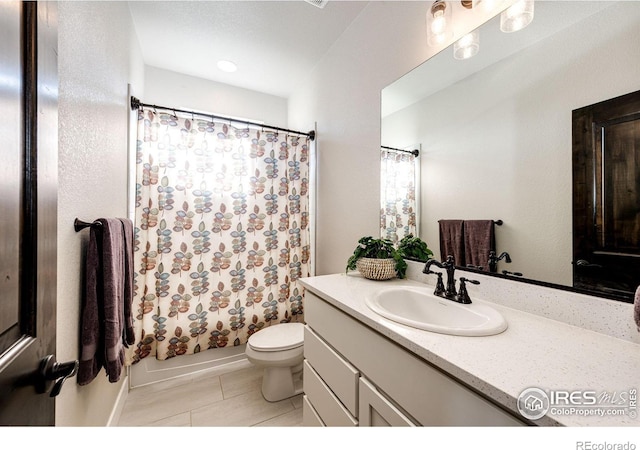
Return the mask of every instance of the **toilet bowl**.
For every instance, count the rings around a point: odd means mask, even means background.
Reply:
[[[294,396],[302,392],[303,333],[304,325],[300,323],[284,323],[270,326],[259,331],[250,336],[247,343],[245,353],[249,361],[257,366],[264,367],[262,387],[262,395],[267,401],[274,402]]]

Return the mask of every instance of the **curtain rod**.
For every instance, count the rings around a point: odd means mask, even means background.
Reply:
[[[419,156],[419,151],[418,149],[410,150],[406,150],[389,147],[385,146],[381,146],[382,150],[383,149],[394,151],[410,153],[417,157]]]
[[[140,109],[146,107],[174,112],[174,113],[179,112],[189,114],[196,115],[213,119],[219,119],[237,123],[259,127],[265,129],[287,132],[301,135],[308,136],[311,141],[315,141],[315,131],[303,132],[258,123],[244,120],[238,120],[227,117],[214,115],[200,112],[155,105],[143,103],[135,97],[131,96],[131,110]]]

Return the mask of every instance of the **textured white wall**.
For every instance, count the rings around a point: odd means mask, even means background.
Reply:
[[[127,83],[131,83],[140,92],[142,88],[144,67],[129,11],[125,2],[95,1],[60,1],[59,6],[59,159],[57,361],[79,359],[79,331],[83,270],[82,266],[89,230],[74,232],[73,221],[77,217],[88,222],[100,217],[127,217],[128,105]],[[106,376],[99,376],[87,386],[78,386],[74,379],[67,382],[56,400],[56,425],[61,426],[103,426],[107,424],[122,383],[109,384]]]
[[[369,3],[326,55],[320,60],[307,79],[298,86],[289,100],[289,123],[291,127],[303,127],[316,120],[318,133],[317,148],[317,169],[316,274],[343,272],[360,236],[379,235],[380,166],[379,162],[381,90],[438,51],[427,46],[425,17],[430,2],[398,1],[374,1]],[[480,14],[458,21],[453,37],[445,46],[489,18]]]
[[[287,100],[283,98],[183,74],[178,73],[150,66],[145,66],[145,95],[140,100],[146,103],[192,110],[204,111],[214,114],[241,118],[252,121],[258,121],[270,125],[287,128]]]
[[[384,119],[382,132],[386,140],[401,145],[422,142],[422,237],[439,256],[437,219],[502,219],[506,223],[496,231],[498,251],[508,251],[513,260],[507,270],[523,272],[526,277],[566,285],[572,285],[572,198],[571,191],[572,155],[571,110],[640,89],[640,65],[628,63],[640,60],[640,30],[637,26],[640,10],[629,2],[623,2],[563,31],[452,86]]]

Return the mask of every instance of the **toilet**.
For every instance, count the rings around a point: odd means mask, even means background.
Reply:
[[[300,323],[284,323],[270,326],[259,331],[250,336],[247,343],[245,352],[249,361],[259,367],[264,367],[262,387],[262,395],[267,401],[276,402],[302,393],[302,382],[304,325]]]

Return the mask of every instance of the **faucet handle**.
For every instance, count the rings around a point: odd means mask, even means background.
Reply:
[[[442,273],[440,272],[430,272],[432,273],[436,273],[436,274],[438,278],[437,279],[436,286],[434,291],[434,295],[441,296],[445,291],[445,289],[442,277]]]
[[[464,277],[460,277],[460,284],[459,291],[457,297],[457,301],[464,304],[468,304],[472,303],[467,291],[465,282],[468,282],[472,284],[479,285],[480,281],[468,279]]]
[[[523,276],[523,273],[519,272],[511,272],[503,269],[502,274],[507,275],[519,276]]]

